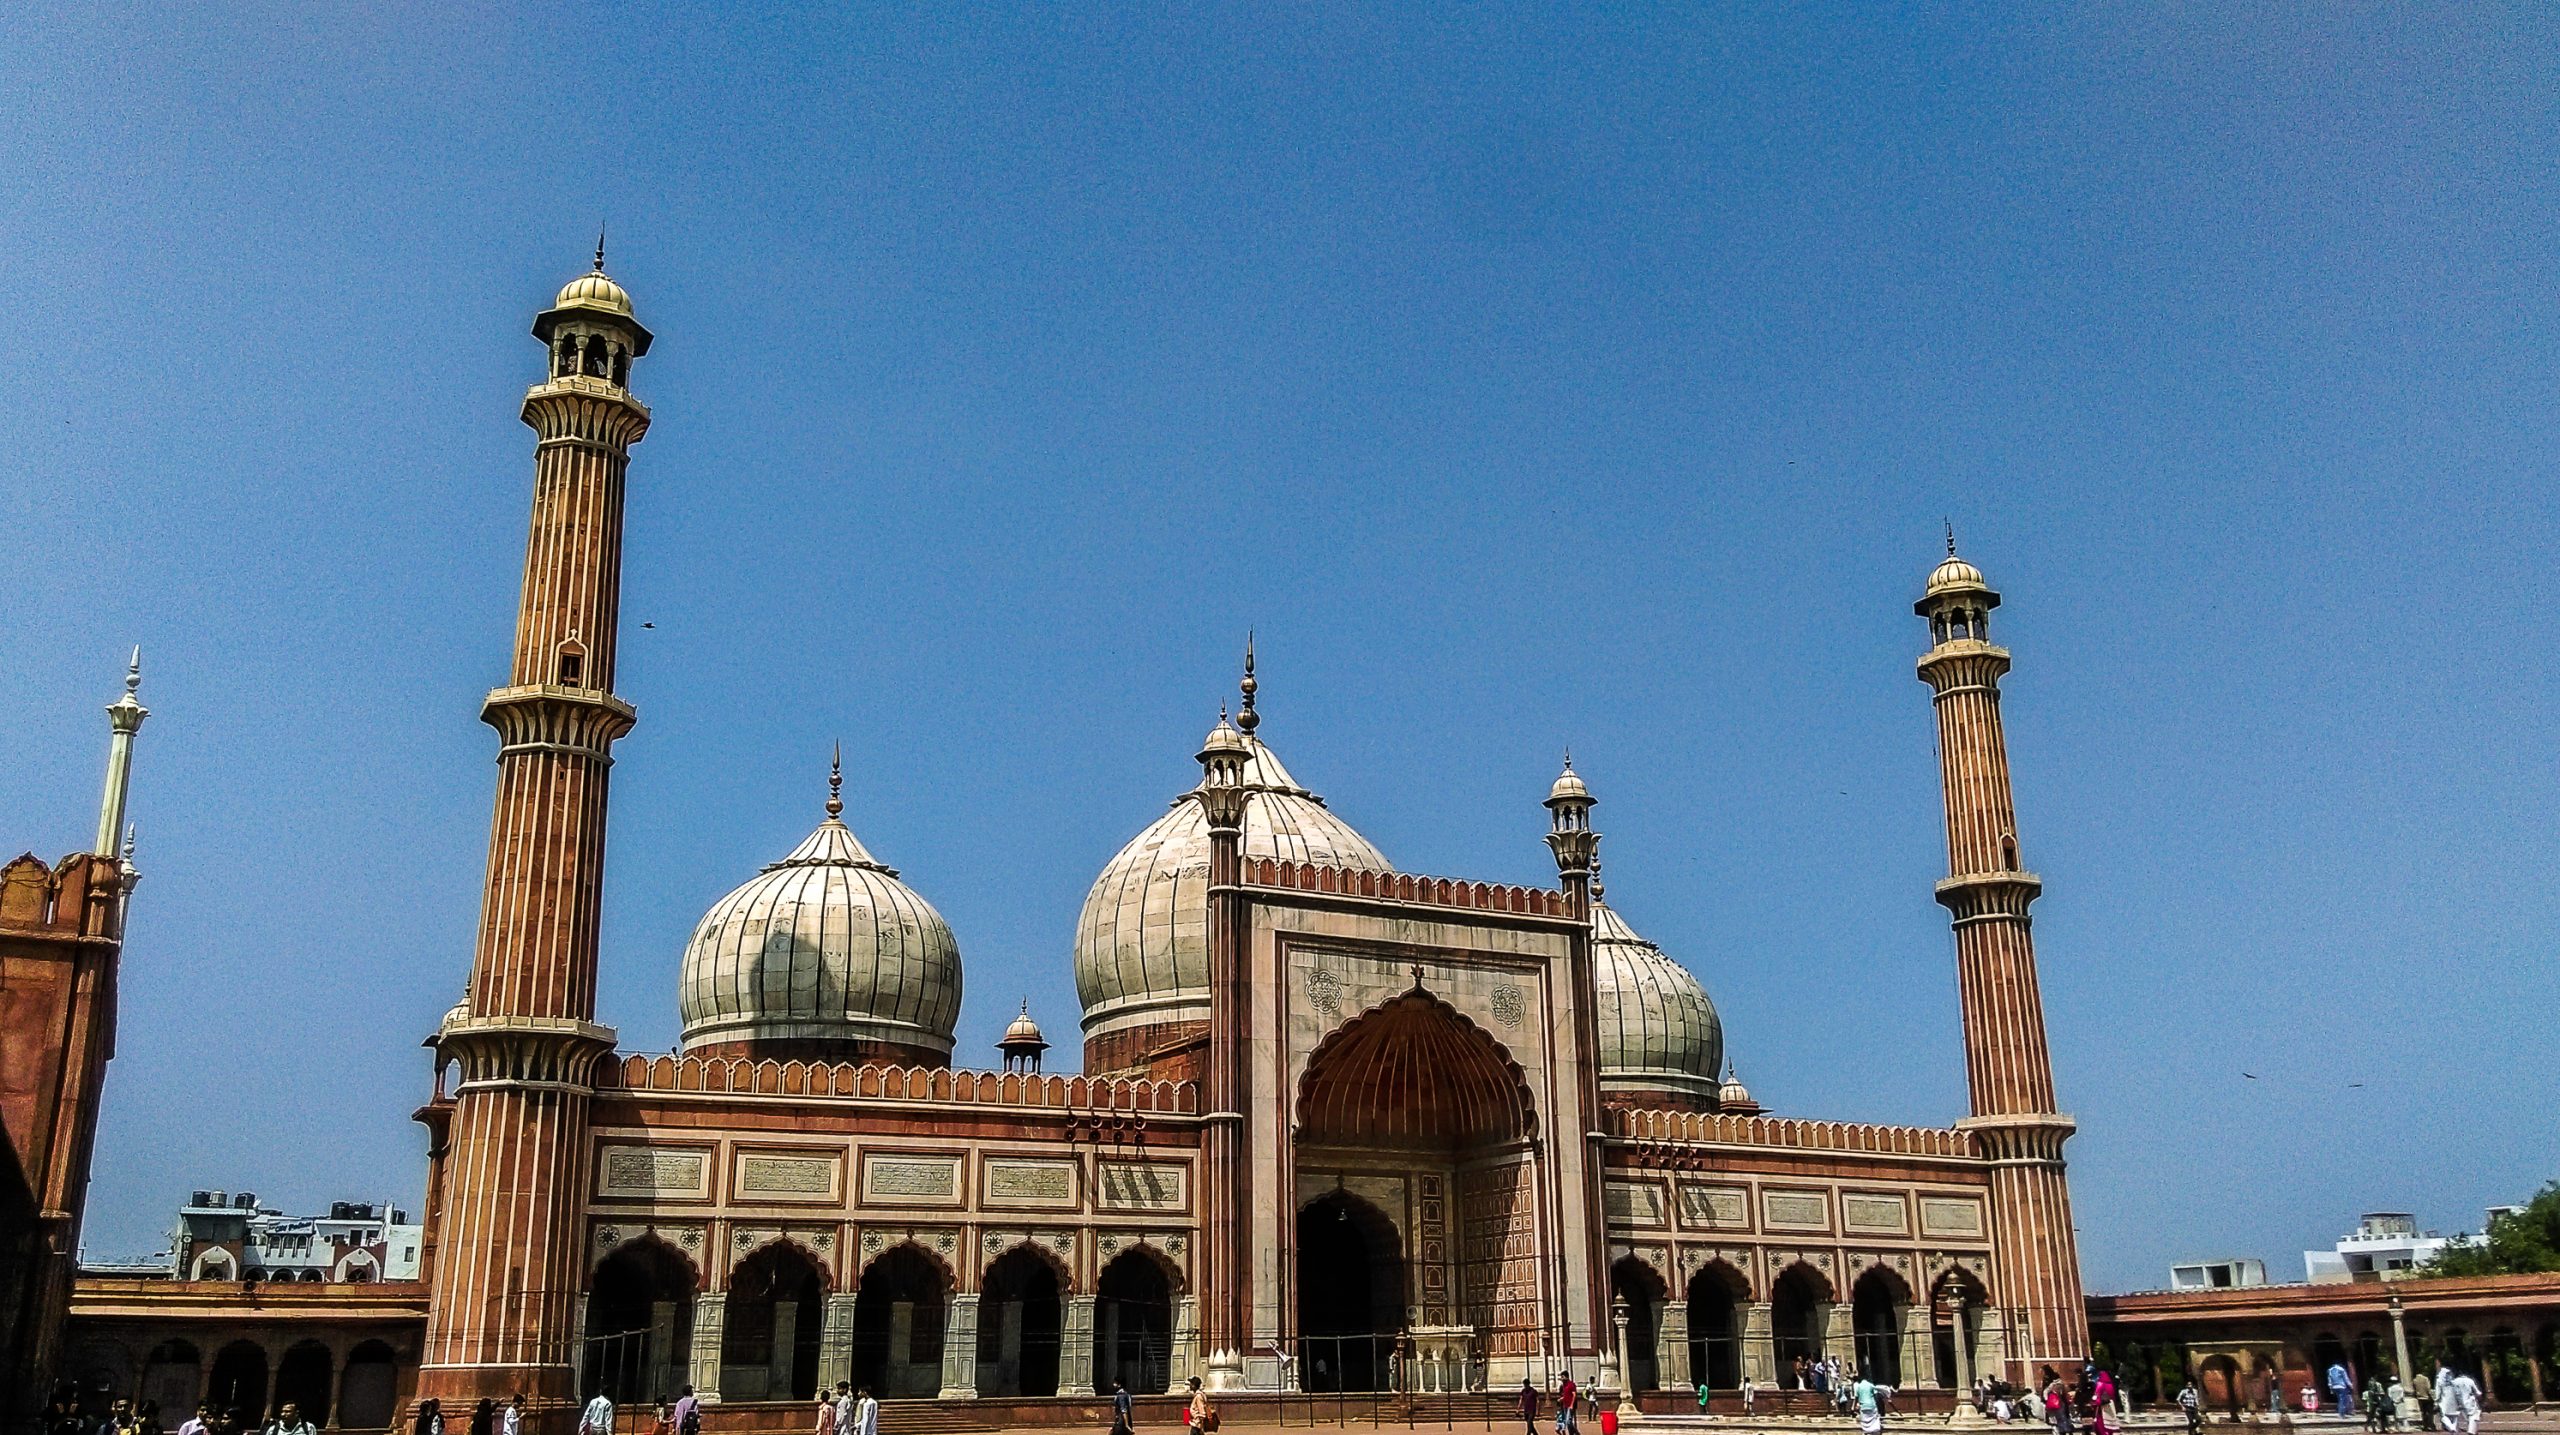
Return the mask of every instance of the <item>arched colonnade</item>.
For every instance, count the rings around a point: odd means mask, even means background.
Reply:
[[[839,1289],[821,1244],[790,1236],[763,1239],[735,1252],[720,1289],[705,1289],[695,1259],[652,1232],[612,1246],[595,1264],[587,1297],[580,1385],[623,1402],[661,1403],[686,1386],[723,1402],[805,1400],[842,1379],[885,1398],[1033,1397],[1107,1392],[1116,1378],[1138,1393],[1162,1393],[1188,1374],[1192,1303],[1179,1265],[1154,1244],[1108,1242],[1096,1278],[1080,1286],[1068,1256],[1040,1238],[986,1236],[969,1279],[955,1263],[959,1240],[898,1239],[866,1248],[850,1289]]]
[[[1612,1308],[1631,1389],[1737,1390],[1747,1377],[1758,1389],[1801,1389],[1806,1368],[1828,1356],[1893,1386],[1968,1390],[1977,1371],[1997,1368],[1997,1335],[1987,1318],[1980,1279],[1958,1265],[1943,1269],[1920,1300],[1899,1271],[1873,1263],[1853,1275],[1845,1297],[1827,1273],[1801,1260],[1781,1268],[1763,1293],[1732,1261],[1713,1257],[1691,1267],[1676,1285],[1651,1260],[1629,1253],[1611,1265]]]

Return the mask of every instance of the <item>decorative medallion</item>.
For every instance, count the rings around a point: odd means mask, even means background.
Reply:
[[[1505,983],[1494,988],[1490,996],[1491,1013],[1497,1022],[1506,1028],[1518,1028],[1526,1017],[1526,996],[1522,989],[1516,985]]]
[[[1311,1006],[1328,1016],[1338,1017],[1341,1012],[1341,987],[1339,978],[1332,972],[1320,966],[1307,972],[1303,980],[1303,988]]]

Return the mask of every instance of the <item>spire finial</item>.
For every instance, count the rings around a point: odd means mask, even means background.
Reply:
[[[1563,750],[1563,767],[1566,772],[1573,772],[1573,766],[1569,746]]]
[[[826,814],[829,820],[839,820],[843,807],[841,796],[842,777],[841,772],[841,744],[839,739],[834,745],[829,782],[829,795],[825,805]]]
[[[1603,901],[1605,889],[1601,876],[1601,861],[1595,854],[1591,864],[1591,895],[1594,902]]]
[[[600,274],[604,272],[605,243],[606,232],[605,225],[600,222],[599,233],[594,260],[594,272]]]
[[[125,689],[129,697],[137,693],[141,678],[140,657],[140,648],[137,644],[132,650],[128,671],[125,680]]]
[[[127,823],[122,852],[122,856],[125,863],[130,866],[136,853],[137,824]]]
[[[1240,686],[1241,702],[1235,721],[1237,728],[1248,736],[1252,735],[1258,726],[1259,718],[1255,708],[1255,697],[1258,687],[1255,670],[1254,635],[1249,629]]]
[[[1945,540],[1948,557],[1953,558],[1957,553],[1956,540],[1953,532],[1951,519],[1942,519],[1945,526]]]

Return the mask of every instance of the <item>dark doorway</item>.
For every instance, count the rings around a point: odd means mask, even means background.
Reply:
[[[1772,1289],[1771,1338],[1776,1382],[1781,1389],[1803,1388],[1804,1381],[1797,1362],[1820,1358],[1822,1308],[1831,1302],[1832,1291],[1826,1279],[1808,1265],[1797,1262],[1780,1275]]]
[[[383,1430],[391,1425],[396,1407],[397,1372],[394,1352],[387,1343],[375,1340],[363,1343],[350,1352],[342,1379],[340,1428],[351,1430]]]
[[[1624,1306],[1626,1321],[1625,1369],[1629,1390],[1639,1392],[1659,1389],[1661,1384],[1658,1357],[1658,1338],[1661,1307],[1668,1295],[1662,1280],[1650,1266],[1632,1256],[1617,1261],[1610,1270],[1613,1301]]]
[[[777,1241],[756,1252],[731,1272],[722,1337],[722,1396],[734,1400],[804,1400],[814,1397],[826,1277],[810,1254],[791,1242]]]
[[[1172,1286],[1161,1264],[1144,1250],[1129,1249],[1104,1266],[1096,1286],[1096,1391],[1107,1394],[1114,1379],[1136,1394],[1162,1393],[1169,1389],[1172,1336]]]
[[[1302,1387],[1308,1391],[1372,1391],[1386,1388],[1389,1363],[1402,1324],[1403,1272],[1398,1239],[1391,1222],[1367,1201],[1338,1189],[1303,1208],[1297,1220],[1299,1365]]]
[[[854,1383],[884,1397],[930,1397],[938,1395],[946,1321],[946,1297],[950,1287],[942,1268],[915,1245],[893,1247],[872,1262],[862,1273],[856,1299],[852,1364]]]
[[[232,1412],[242,1421],[263,1421],[267,1414],[268,1371],[265,1350],[253,1342],[239,1341],[225,1347],[217,1354],[207,1384],[207,1398],[219,1410]]]
[[[616,1249],[597,1269],[591,1283],[585,1338],[585,1395],[604,1394],[618,1404],[651,1406],[673,1400],[687,1373],[696,1291],[694,1268],[670,1248],[649,1238]]]
[[[201,1356],[195,1345],[183,1340],[171,1340],[153,1349],[147,1357],[139,1392],[144,1399],[156,1401],[171,1419],[179,1418],[177,1411],[192,1414],[202,1381]]]
[[[1050,1396],[1058,1393],[1061,1334],[1061,1291],[1056,1271],[1049,1261],[1028,1248],[1016,1247],[987,1268],[980,1288],[977,1387],[982,1396]]]
[[[1909,1288],[1894,1273],[1873,1267],[1859,1277],[1852,1290],[1852,1318],[1856,1371],[1883,1385],[1898,1386],[1902,1383],[1902,1319],[1912,1300]]]
[[[1738,1389],[1740,1384],[1739,1307],[1744,1286],[1738,1270],[1717,1261],[1701,1269],[1690,1281],[1687,1292],[1692,1378],[1711,1389]]]
[[[316,1341],[306,1340],[288,1348],[276,1369],[274,1400],[278,1411],[287,1402],[297,1405],[299,1416],[316,1427],[325,1427],[331,1423],[330,1395],[334,1362],[327,1347]]]

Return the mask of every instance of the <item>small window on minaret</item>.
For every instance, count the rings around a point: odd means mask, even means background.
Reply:
[[[617,345],[613,351],[610,381],[617,387],[626,387],[629,362],[629,352]]]
[[[584,648],[577,640],[571,639],[560,646],[557,658],[557,682],[559,686],[575,688],[584,686],[583,677]]]
[[[2003,864],[2004,870],[2013,871],[2018,870],[2018,859],[2017,844],[2013,835],[2004,834],[2002,841]]]

